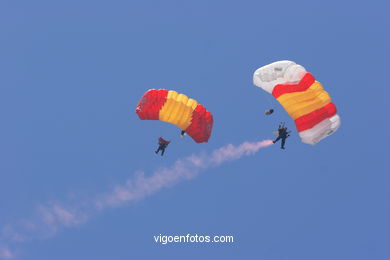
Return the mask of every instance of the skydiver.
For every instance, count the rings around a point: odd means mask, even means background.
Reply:
[[[155,152],[157,154],[161,149],[161,156],[163,156],[163,155],[165,151],[165,150],[169,144],[171,142],[164,139],[161,137],[159,137],[158,142],[159,147],[158,148]]]
[[[186,134],[186,133],[183,129],[181,132],[181,138],[183,138]]]
[[[284,147],[286,139],[290,136],[291,131],[287,131],[287,127],[285,127],[284,123],[281,123],[278,128],[278,136],[273,142],[274,144],[281,139],[282,139],[281,144],[281,149],[285,149],[285,147]]]

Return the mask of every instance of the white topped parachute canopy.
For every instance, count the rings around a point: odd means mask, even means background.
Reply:
[[[285,109],[294,120],[302,142],[309,144],[315,144],[324,138],[335,132],[340,127],[340,118],[337,114],[336,107],[331,101],[330,97],[319,82],[315,80],[313,76],[302,66],[292,61],[284,60],[269,64],[258,69],[254,72],[253,79],[254,85],[273,95]]]

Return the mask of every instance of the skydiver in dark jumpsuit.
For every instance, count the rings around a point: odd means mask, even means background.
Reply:
[[[285,147],[284,147],[286,139],[290,136],[290,132],[292,131],[287,132],[287,127],[285,127],[284,123],[281,123],[278,128],[278,137],[272,142],[275,143],[281,139],[282,139],[281,144],[281,149],[285,149]]]
[[[161,156],[163,156],[163,155],[165,151],[165,150],[169,144],[171,142],[164,139],[161,136],[158,140],[159,147],[158,148],[155,152],[157,154],[160,150],[161,152]]]

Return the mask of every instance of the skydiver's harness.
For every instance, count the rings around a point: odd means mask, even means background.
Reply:
[[[159,146],[161,149],[165,149],[168,145],[168,144],[160,142],[159,141]]]
[[[284,128],[280,128],[278,129],[279,133],[279,136],[282,138],[286,138],[290,136],[291,131],[287,131],[289,132],[285,131],[288,129]]]
[[[167,141],[160,137],[158,140],[159,140],[158,145],[159,143],[159,147],[162,149],[165,149],[168,145],[170,142],[171,141]]]

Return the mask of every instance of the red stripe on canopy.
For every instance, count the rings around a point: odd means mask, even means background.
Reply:
[[[335,115],[337,112],[336,106],[332,103],[329,103],[323,107],[310,113],[300,117],[295,120],[295,122],[298,132],[304,131],[305,130],[310,129],[325,119],[329,118]]]
[[[138,104],[136,108],[136,112],[141,120],[159,120],[159,112],[160,110],[164,105],[167,99],[168,91],[164,89],[158,89],[160,90],[152,89],[146,92],[141,99]]]
[[[272,94],[275,98],[277,98],[284,94],[289,93],[297,92],[301,92],[307,90],[315,81],[315,79],[313,75],[307,72],[303,78],[301,79],[299,83],[295,84],[279,84],[274,87]]]

